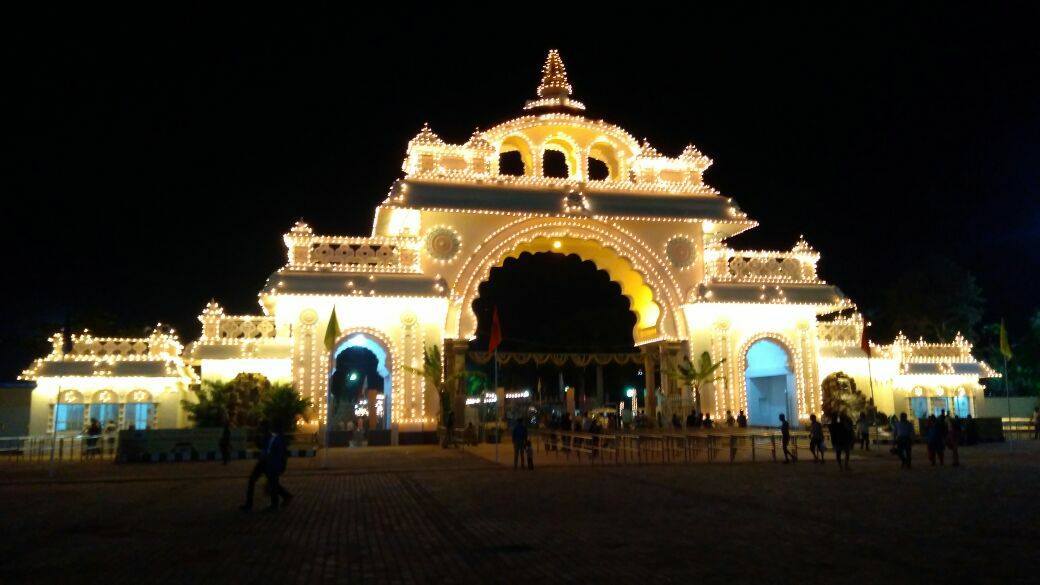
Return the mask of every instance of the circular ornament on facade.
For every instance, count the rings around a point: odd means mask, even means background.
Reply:
[[[459,251],[460,245],[459,235],[448,227],[438,227],[431,230],[426,237],[426,249],[430,256],[438,260],[447,261],[453,259]]]
[[[311,325],[315,323],[318,319],[318,315],[317,311],[311,308],[303,310],[300,314],[300,321],[307,325]]]
[[[417,317],[415,313],[411,311],[406,311],[401,315],[400,320],[403,325],[407,327],[413,327],[417,322]]]
[[[673,266],[680,269],[689,268],[695,262],[696,256],[695,246],[689,238],[682,236],[676,236],[669,240],[666,245],[666,255]]]

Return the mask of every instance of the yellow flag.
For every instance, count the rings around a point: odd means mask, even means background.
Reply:
[[[1003,320],[1001,321],[1000,336],[1000,351],[1006,360],[1010,360],[1013,356],[1008,338],[1007,331]]]
[[[340,330],[336,314],[335,308],[334,306],[332,311],[325,335],[324,342],[325,346],[328,351],[332,351],[333,348],[340,335]]]

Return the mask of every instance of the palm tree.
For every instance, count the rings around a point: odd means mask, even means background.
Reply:
[[[275,383],[264,396],[256,409],[260,419],[268,421],[273,429],[288,433],[295,432],[299,418],[309,423],[311,412],[311,399],[302,397],[290,384]]]
[[[722,376],[715,376],[716,371],[725,363],[725,358],[717,362],[713,362],[709,352],[704,350],[696,364],[692,363],[688,357],[684,358],[684,363],[679,364],[676,368],[669,369],[665,373],[680,386],[689,388],[693,390],[695,404],[699,407],[700,403],[700,392],[703,385],[722,379]]]
[[[422,367],[418,368],[408,366],[404,368],[411,373],[423,376],[428,384],[437,390],[441,406],[441,422],[445,423],[447,415],[452,409],[452,405],[456,396],[456,390],[460,381],[481,380],[487,379],[483,373],[464,370],[460,372],[445,374],[443,370],[443,364],[440,346],[435,344],[424,346]]]
[[[232,421],[237,413],[238,401],[235,393],[228,382],[220,380],[205,380],[199,388],[191,388],[197,398],[197,402],[185,399],[181,401],[189,419],[193,422],[196,427],[222,427],[226,421]]]

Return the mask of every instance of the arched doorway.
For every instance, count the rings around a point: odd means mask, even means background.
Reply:
[[[392,386],[390,360],[390,353],[384,341],[374,335],[364,332],[347,333],[333,351],[333,369],[330,381],[330,392],[333,404],[330,410],[330,427],[339,430],[349,420],[355,420],[367,415],[370,390],[376,390],[375,410],[378,428],[389,428]]]
[[[747,350],[745,374],[749,423],[754,426],[775,426],[779,424],[778,415],[784,414],[793,427],[798,425],[795,379],[789,353],[781,343],[774,339],[764,338],[752,343]]]
[[[632,307],[632,301],[609,273],[594,262],[574,253],[524,251],[490,270],[488,278],[479,285],[479,294],[471,304],[477,319],[475,338],[470,344],[471,351],[484,352],[488,346],[493,312],[497,309],[503,338],[498,351],[518,357],[499,367],[498,382],[506,391],[506,416],[513,417],[517,414],[510,396],[528,398],[547,415],[560,415],[572,407],[584,414],[600,408],[616,411],[620,402],[631,404],[628,390],[638,390],[640,404],[645,404],[644,385],[641,362],[594,361],[590,356],[627,353],[639,355],[634,345],[633,332],[638,318]],[[545,359],[548,354],[556,355],[557,361]],[[483,365],[490,375],[492,364]]]
[[[585,260],[590,260],[609,274],[611,279],[619,284],[637,318],[633,333],[636,345],[667,339],[684,339],[686,330],[685,317],[680,309],[682,296],[672,266],[658,256],[644,243],[616,226],[606,226],[597,221],[581,218],[539,218],[520,220],[498,232],[479,246],[460,268],[450,287],[451,293],[445,328],[446,335],[457,339],[471,338],[476,332],[477,320],[472,304],[479,295],[480,284],[489,278],[490,271],[508,259],[524,253],[551,252],[574,254]]]

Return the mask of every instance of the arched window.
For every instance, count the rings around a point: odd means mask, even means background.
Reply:
[[[513,135],[502,140],[499,149],[499,174],[517,176],[530,175],[534,173],[534,162],[531,146],[523,136]]]
[[[151,428],[153,425],[152,421],[155,413],[155,407],[151,393],[142,389],[131,391],[127,396],[127,402],[124,408],[124,426],[129,429],[140,430]]]
[[[608,180],[610,177],[610,172],[609,168],[605,162],[595,158],[590,157],[588,160],[588,168],[589,180]]]
[[[555,150],[546,149],[543,156],[543,176],[553,178],[568,178],[570,174],[567,162],[566,155],[562,152]]]
[[[55,407],[55,415],[54,419],[55,431],[60,432],[79,432],[83,430],[85,421],[84,417],[85,413],[85,407],[82,394],[75,390],[65,390],[58,395]]]
[[[118,398],[114,391],[105,389],[96,392],[92,398],[89,417],[98,421],[102,428],[107,428],[110,424],[113,428],[118,424],[119,412]]]
[[[623,174],[617,153],[614,147],[607,143],[600,141],[592,145],[589,149],[588,154],[590,179],[597,180],[617,180],[621,179]]]
[[[522,176],[525,174],[525,167],[521,151],[512,151],[499,153],[499,175]]]

